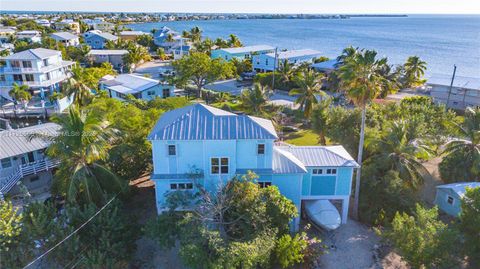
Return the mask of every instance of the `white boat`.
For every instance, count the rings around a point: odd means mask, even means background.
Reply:
[[[308,216],[311,221],[315,224],[328,231],[337,229],[341,223],[341,218],[339,213],[336,207],[332,203],[327,200],[313,200],[309,201],[305,201],[305,209]]]

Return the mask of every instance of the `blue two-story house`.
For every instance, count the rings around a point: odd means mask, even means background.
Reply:
[[[231,179],[237,175],[243,175],[250,171],[255,172],[259,177],[258,182],[261,187],[276,185],[282,194],[294,202],[300,214],[302,201],[324,199],[342,201],[342,224],[347,222],[349,200],[353,171],[359,166],[342,146],[295,146],[277,142],[278,137],[271,120],[245,115],[238,115],[202,104],[195,104],[165,113],[156,124],[148,138],[152,144],[154,170],[151,179],[155,182],[157,211],[160,213],[166,210],[166,195],[173,191],[194,191],[198,183],[209,191],[214,191],[220,183]],[[300,219],[298,218],[292,221],[292,230],[298,230]],[[192,178],[193,171],[196,176]]]
[[[115,41],[119,38],[118,37],[109,33],[96,30],[92,30],[83,34],[85,43],[93,49],[104,49],[108,41]]]

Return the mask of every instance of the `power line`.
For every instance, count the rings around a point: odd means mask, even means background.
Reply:
[[[75,230],[55,245],[44,253],[39,256],[31,262],[24,267],[23,269],[27,268],[48,254],[53,250],[79,231],[80,230],[94,218],[104,209],[115,199],[118,194],[112,198],[101,208],[85,222],[81,225]]]

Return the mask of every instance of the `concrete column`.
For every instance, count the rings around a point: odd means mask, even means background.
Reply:
[[[347,222],[348,217],[349,203],[349,198],[348,196],[342,200],[342,224],[346,224]]]

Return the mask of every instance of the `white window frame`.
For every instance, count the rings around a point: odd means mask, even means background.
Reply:
[[[230,173],[230,158],[228,157],[210,157],[210,174],[213,175],[226,175]],[[213,173],[213,163],[212,161],[213,159],[217,159],[218,161],[218,173]],[[222,166],[225,166],[221,164],[222,159],[227,159],[227,165],[226,165],[228,171],[226,172],[228,173],[222,173]]]

